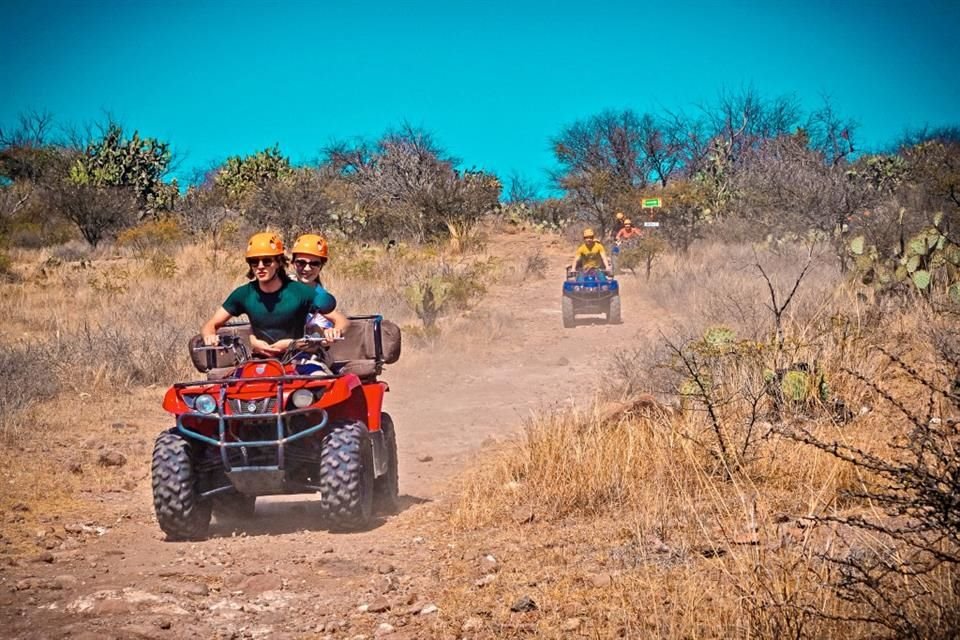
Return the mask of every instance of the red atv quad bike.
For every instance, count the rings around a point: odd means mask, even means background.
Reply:
[[[367,527],[376,511],[389,513],[396,509],[398,474],[396,435],[391,417],[381,409],[388,385],[378,379],[384,364],[397,361],[400,353],[400,329],[378,316],[354,316],[343,340],[327,346],[327,358],[306,361],[293,351],[278,360],[249,358],[249,324],[221,328],[219,347],[205,347],[199,335],[190,341],[191,356],[197,369],[209,375],[207,380],[174,384],[166,393],[162,406],[176,417],[176,426],[158,436],[152,457],[152,484],[156,518],[169,540],[205,538],[213,515],[220,519],[252,517],[257,496],[282,494],[319,493],[327,526],[341,530]],[[297,349],[317,348],[323,341],[318,337],[307,337],[297,343]]]

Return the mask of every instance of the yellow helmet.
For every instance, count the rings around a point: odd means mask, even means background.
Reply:
[[[262,232],[255,234],[250,238],[246,252],[246,258],[256,257],[277,256],[283,255],[284,251],[283,242],[278,234],[271,232]]]
[[[620,212],[618,211],[615,216],[617,220],[624,220],[625,216],[626,215],[622,212]]]
[[[291,250],[291,254],[305,254],[327,259],[328,257],[328,244],[324,237],[318,234],[304,234],[297,238]]]
[[[632,221],[628,218],[623,220],[623,224],[626,226],[628,225],[632,226]]]
[[[594,239],[595,237],[594,231],[590,228],[586,228],[583,232],[583,238],[586,239]]]

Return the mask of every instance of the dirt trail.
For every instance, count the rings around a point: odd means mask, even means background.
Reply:
[[[488,321],[456,339],[462,346],[455,351],[410,352],[383,376],[392,384],[385,406],[397,423],[404,510],[365,533],[331,535],[320,527],[316,502],[294,498],[259,500],[256,519],[235,530],[215,522],[208,542],[166,543],[153,518],[148,476],[142,473],[130,490],[97,496],[90,523],[61,522],[46,533],[51,551],[0,569],[0,626],[8,637],[172,638],[185,636],[245,638],[250,637],[431,637],[414,614],[430,601],[424,580],[438,543],[425,534],[437,514],[432,505],[447,484],[487,441],[516,433],[531,410],[575,402],[596,387],[610,353],[638,334],[654,330],[658,313],[643,296],[643,280],[622,276],[623,324],[586,324],[563,330],[560,315],[560,282],[567,255],[566,246],[547,248],[548,277],[522,279],[510,288],[499,286],[473,314]],[[139,395],[132,413],[142,425],[166,422],[155,393]],[[128,465],[147,469],[154,430],[143,437]],[[507,238],[497,246],[502,252],[528,251],[529,238]],[[359,612],[359,604],[378,609],[384,599],[389,610]]]

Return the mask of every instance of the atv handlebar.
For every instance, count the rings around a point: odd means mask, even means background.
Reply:
[[[203,345],[192,347],[193,352],[221,351],[231,349],[240,345],[241,345],[241,339],[236,336],[217,335],[219,341],[217,345]]]

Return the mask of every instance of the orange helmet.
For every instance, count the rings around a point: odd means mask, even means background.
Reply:
[[[323,236],[316,234],[304,234],[297,238],[291,250],[291,254],[305,254],[327,259],[328,257],[328,246],[327,242]]]
[[[594,231],[590,228],[586,228],[583,232],[583,238],[586,239],[594,239],[595,237]]]
[[[284,251],[283,242],[278,234],[271,232],[261,232],[253,235],[249,240],[246,255],[247,258],[255,257],[278,256],[283,255]]]

